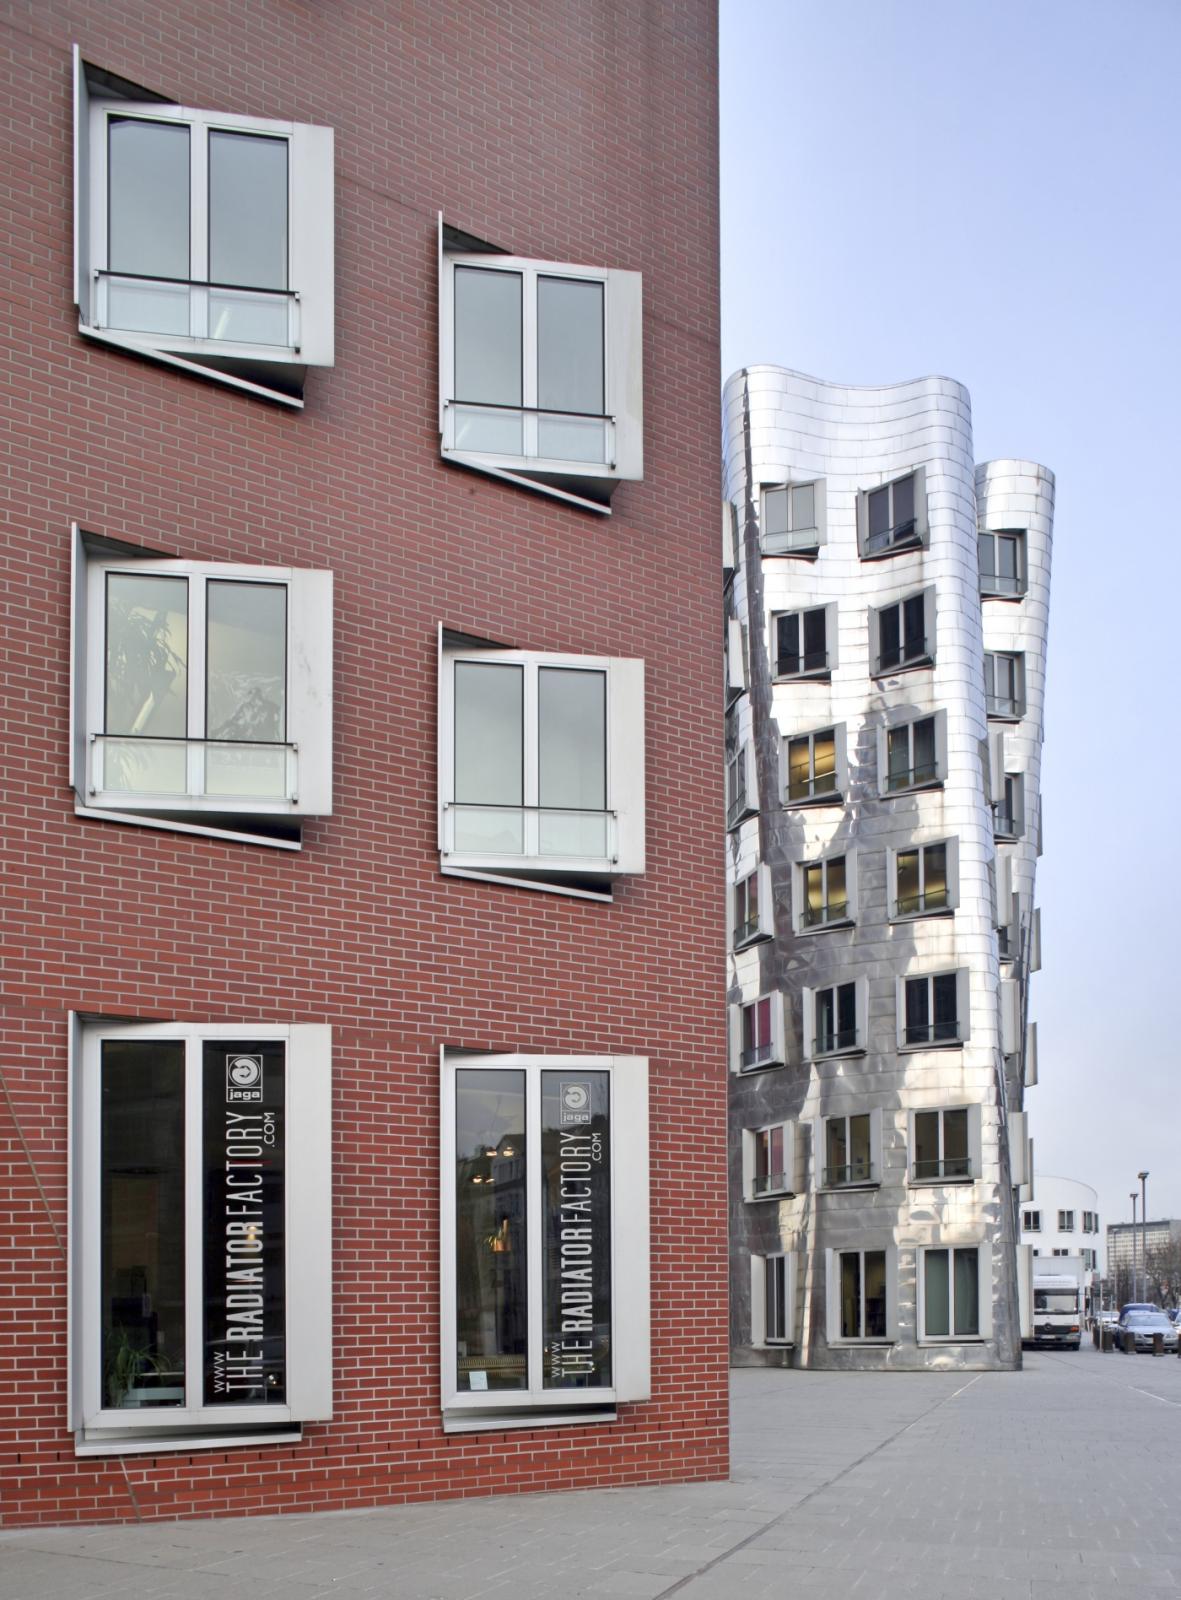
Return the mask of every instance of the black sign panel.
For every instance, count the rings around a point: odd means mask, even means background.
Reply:
[[[204,1280],[203,1333],[204,1401],[205,1405],[253,1405],[286,1402],[285,1323],[285,1046],[280,1042],[248,1043],[205,1042],[203,1049],[203,1258]]]
[[[610,1388],[612,1381],[611,1340],[611,1243],[610,1076],[606,1071],[571,1070],[542,1072],[542,1164],[544,1231],[543,1289],[544,1385],[547,1389]]]

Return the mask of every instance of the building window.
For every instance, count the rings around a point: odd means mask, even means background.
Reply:
[[[911,1116],[912,1181],[919,1184],[971,1180],[979,1176],[981,1150],[979,1107],[960,1107],[934,1110],[914,1111]]]
[[[874,1114],[861,1113],[852,1115],[824,1118],[824,1160],[822,1183],[823,1188],[839,1188],[880,1182],[878,1163],[875,1159]]]
[[[810,803],[829,804],[839,801],[846,786],[845,781],[843,750],[843,727],[829,728],[793,736],[784,741],[786,802],[793,805]]]
[[[928,589],[873,612],[876,631],[877,651],[873,675],[880,676],[930,664],[934,661],[935,641],[935,590]]]
[[[884,729],[879,746],[879,757],[884,778],[884,792],[888,794],[937,785],[943,782],[946,770],[946,724],[943,712]]]
[[[1032,1232],[1040,1232],[1041,1226],[1040,1210],[1027,1210],[1023,1212],[1022,1226],[1025,1231]]]
[[[726,621],[725,644],[725,654],[727,706],[731,706],[746,691],[748,684],[747,660],[748,656],[748,644],[747,629],[738,618],[731,618]]]
[[[1083,1215],[1082,1232],[1089,1234],[1096,1233],[1098,1230],[1096,1213],[1089,1211],[1084,1211]]]
[[[892,1337],[892,1329],[895,1319],[891,1302],[894,1298],[890,1281],[892,1268],[891,1253],[883,1249],[827,1251],[828,1283],[828,1335],[830,1343],[857,1341],[885,1341]]]
[[[738,949],[758,939],[771,937],[773,930],[770,877],[769,868],[758,866],[734,885],[732,891],[734,948]]]
[[[951,839],[897,850],[893,855],[893,897],[890,912],[892,918],[914,917],[946,913],[955,906],[958,862],[957,840]]]
[[[156,559],[129,547],[128,559],[99,552],[99,542],[76,531],[72,775],[79,807],[119,813],[134,812],[222,829],[248,817],[282,837],[296,837],[299,817],[332,813],[332,577],[330,573]]]
[[[758,812],[758,790],[754,746],[750,741],[744,741],[727,761],[727,821],[730,829]]]
[[[784,1001],[781,993],[760,996],[752,1001],[731,1007],[731,1065],[733,1070],[740,1072],[754,1071],[765,1067],[782,1065],[786,1063]]]
[[[459,1423],[477,1413],[596,1407],[649,1396],[648,1062],[633,1057],[557,1057],[444,1055],[442,1070],[443,1269],[442,1287],[443,1410]]]
[[[444,871],[485,874],[567,888],[604,889],[615,876],[645,871],[644,670],[642,661],[551,655],[496,649],[466,649],[441,637],[440,796],[440,849]]]
[[[778,1123],[770,1126],[743,1130],[744,1194],[748,1201],[793,1193],[795,1189],[795,1125],[790,1123]]]
[[[331,1134],[331,1036],[328,1027],[74,1022],[72,1029],[72,1301],[79,1324],[71,1335],[71,1421],[85,1445],[118,1449],[163,1432],[177,1448],[208,1432],[234,1439],[288,1436],[299,1421],[332,1416]]]
[[[1066,1248],[1054,1248],[1051,1252],[1052,1257],[1066,1257],[1071,1254],[1070,1250]]]
[[[793,1252],[751,1256],[751,1327],[752,1345],[757,1348],[789,1345],[794,1342],[794,1308],[797,1273],[796,1256]]]
[[[1025,715],[1024,681],[1024,657],[1022,653],[1002,652],[985,652],[985,690],[987,716],[1007,720],[1019,720]]]
[[[333,130],[179,107],[90,67],[75,52],[76,294],[82,332],[281,400],[298,402],[307,366],[332,366],[334,357],[333,231],[334,217]]]
[[[994,836],[999,839],[1018,839],[1024,834],[1024,778],[1022,774],[1005,773],[1003,777],[1002,796],[993,803]]]
[[[847,924],[855,918],[855,858],[851,855],[840,855],[798,865],[795,869],[797,914],[797,932],[810,931]]]
[[[579,267],[469,249],[471,242],[440,224],[440,429],[442,457],[527,483],[532,487],[602,509],[619,481],[643,478],[641,277],[639,273]]]
[[[1058,1210],[1058,1216],[1057,1231],[1062,1232],[1074,1232],[1074,1210]]]
[[[900,1044],[904,1046],[922,1048],[959,1045],[967,1038],[966,969],[903,979],[903,1021]]]
[[[857,497],[858,541],[862,558],[886,557],[895,551],[914,548],[926,542],[927,532],[925,470],[920,468],[876,489],[861,491]]]
[[[825,485],[823,479],[807,483],[763,487],[762,498],[761,548],[764,555],[779,555],[814,556],[824,539],[825,505]]]
[[[822,606],[802,611],[778,614],[773,617],[773,632],[775,644],[775,675],[777,679],[830,676],[833,664],[828,641],[835,640],[836,606]]]
[[[999,530],[978,532],[978,548],[981,596],[996,598],[1019,599],[1025,594],[1027,586],[1025,536],[1024,531]]]
[[[959,1248],[927,1248],[919,1251],[919,1264],[922,1308],[920,1325],[924,1340],[976,1339],[983,1335],[981,1283],[981,1246],[974,1246]]]
[[[864,1021],[866,1001],[863,978],[821,988],[804,990],[805,1050],[808,1059],[847,1053],[861,1053],[864,1049]]]

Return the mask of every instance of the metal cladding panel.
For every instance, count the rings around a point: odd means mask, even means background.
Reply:
[[[996,853],[987,771],[988,730],[984,685],[985,617],[979,594],[977,543],[978,490],[968,393],[951,379],[931,378],[879,388],[849,388],[773,367],[754,367],[730,378],[723,397],[725,494],[736,510],[740,545],[727,606],[749,628],[749,688],[729,712],[727,743],[754,739],[761,810],[727,835],[731,882],[760,860],[771,870],[775,938],[730,954],[730,1004],[779,990],[785,995],[789,1066],[731,1076],[732,1346],[738,1363],[850,1368],[1004,1368],[1020,1364],[1014,1209],[1005,1121],[1021,1095],[1007,1084],[1001,1036],[1000,980],[1024,971],[1000,960],[994,892]],[[896,1326],[888,1343],[830,1345],[826,1333],[826,1251],[882,1248],[896,1264]],[[976,1245],[992,1252],[979,1338],[950,1344],[919,1341],[917,1281],[924,1247]],[[1027,772],[1040,745],[1052,480],[1044,469],[1005,462],[980,469],[984,490],[1024,495],[1028,503],[1030,594],[1037,622],[1021,635],[1036,720],[1018,748]],[[966,1041],[955,1048],[909,1049],[900,1044],[899,1009],[906,977],[954,970],[965,974],[970,998]],[[912,1184],[911,1114],[918,1109],[967,1106],[979,1139],[979,1170],[973,1182]],[[858,552],[858,495],[921,468],[929,527],[920,546],[868,560]],[[890,920],[892,852],[951,838],[959,871],[953,914]],[[857,854],[857,906],[853,926],[798,932],[793,866],[844,850]],[[800,1181],[792,1198],[748,1202],[741,1190],[741,1129],[783,1120],[800,1123]],[[864,1052],[809,1061],[801,1055],[803,993],[853,979],[865,997]],[[752,1346],[749,1257],[782,1250],[799,1251],[792,1353]],[[845,730],[847,774],[839,800],[811,806],[785,804],[783,747],[791,736],[831,727]],[[873,611],[925,590],[934,590],[934,662],[888,675],[876,674]],[[823,479],[823,522],[814,556],[762,554],[763,487]],[[937,713],[942,724],[940,785],[893,795],[878,792],[885,727]],[[826,679],[776,681],[772,616],[837,603],[837,638],[827,640],[832,670]],[[864,1112],[880,1118],[874,1187],[824,1189],[823,1118]],[[1026,915],[1033,904],[1032,858],[1023,839],[1016,888]]]

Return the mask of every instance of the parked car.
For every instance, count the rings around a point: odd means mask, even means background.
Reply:
[[[1154,1308],[1150,1311],[1136,1310],[1130,1311],[1121,1320],[1119,1336],[1122,1350],[1153,1351],[1156,1336],[1160,1334],[1164,1350],[1176,1354],[1181,1337],[1177,1327],[1164,1313]]]
[[[1126,1314],[1133,1312],[1157,1312],[1161,1309],[1153,1303],[1129,1302],[1122,1305],[1120,1309],[1119,1318],[1121,1324]]]

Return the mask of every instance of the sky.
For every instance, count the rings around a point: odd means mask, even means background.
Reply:
[[[1181,1217],[1181,980],[1177,967],[1181,932],[1181,493],[1177,487],[1181,433],[1181,0],[721,0],[722,376],[748,364],[771,362],[844,383],[875,384],[945,373],[971,390],[977,460],[1016,455],[1049,465],[1057,479],[1043,789],[1045,853],[1038,867],[1044,968],[1032,979],[1041,1081],[1028,1097],[1038,1170],[1094,1184],[1102,1222],[1129,1220],[1138,1171],[1148,1169],[1148,1215]]]

